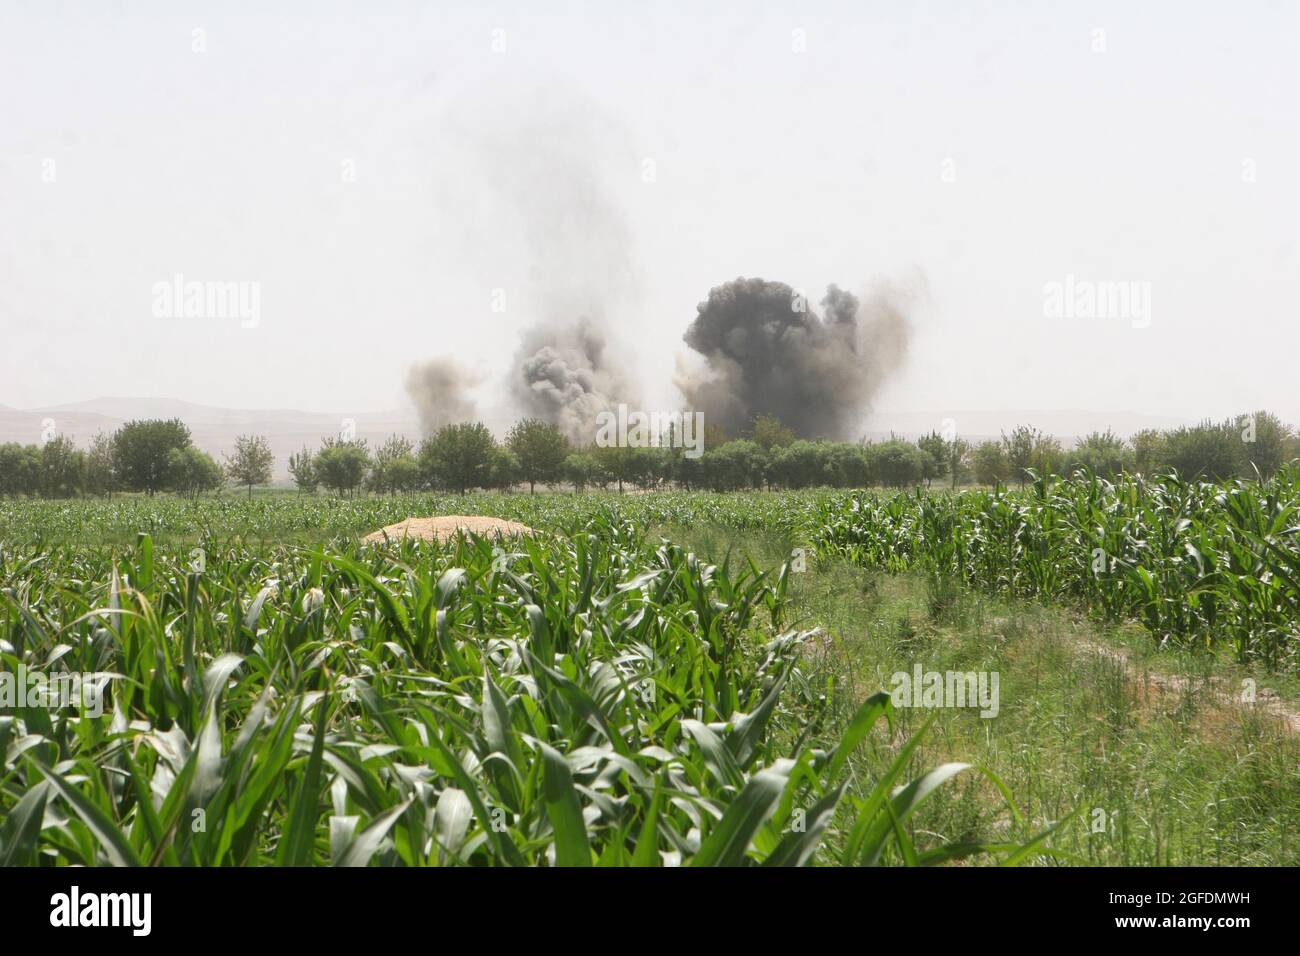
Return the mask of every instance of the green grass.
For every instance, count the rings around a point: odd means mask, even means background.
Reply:
[[[1007,814],[1000,790],[977,778],[937,793],[916,819],[917,839],[953,842],[1025,838],[1035,827],[1077,813],[1053,838],[1052,845],[1078,862],[1094,865],[1294,865],[1300,861],[1300,739],[1265,709],[1234,705],[1246,679],[1292,712],[1300,712],[1300,685],[1294,674],[1272,672],[1196,647],[1173,643],[1157,646],[1138,624],[1110,624],[1075,611],[959,586],[914,571],[891,575],[828,556],[791,580],[790,618],[801,626],[823,626],[831,639],[816,642],[820,672],[834,674],[844,701],[889,684],[890,676],[921,662],[926,670],[997,670],[1001,678],[999,716],[989,721],[967,711],[940,710],[917,752],[928,766],[959,758],[989,768],[1008,785],[1025,819],[1020,823]],[[668,527],[662,532],[706,553],[741,551],[778,561],[791,543],[787,534],[731,531],[717,527]],[[863,752],[862,773],[868,778],[880,772],[889,751]],[[899,709],[900,726],[912,733],[931,712]],[[828,726],[840,726],[849,716],[832,702]]]
[[[1224,696],[1247,675],[1281,694],[1292,711],[1300,711],[1293,682],[1176,648],[1160,651],[1130,629],[1110,628],[1068,611],[976,592],[936,595],[929,581],[917,574],[890,576],[834,564],[793,583],[792,614],[819,615],[835,637],[833,664],[852,688],[887,686],[889,675],[921,662],[926,670],[997,670],[1001,676],[1000,713],[989,721],[965,711],[942,710],[920,748],[922,762],[937,763],[958,757],[996,772],[1013,793],[1030,827],[1079,811],[1055,836],[1052,845],[1086,863],[1100,865],[1295,865],[1300,862],[1300,743],[1267,711],[1236,705]],[[938,793],[916,824],[938,840],[997,839],[987,826],[1001,796],[978,780]],[[927,713],[899,709],[899,721],[906,734],[920,726]],[[1018,838],[1027,831],[1004,819],[1007,837]],[[1163,688],[1146,680],[1148,673],[1165,677]],[[863,771],[869,776],[879,768],[870,757]],[[1132,647],[1127,666],[1115,656]]]

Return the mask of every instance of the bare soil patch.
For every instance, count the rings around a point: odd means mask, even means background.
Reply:
[[[535,530],[521,523],[488,516],[451,516],[412,517],[366,535],[362,542],[370,544],[381,544],[392,541],[397,542],[407,538],[429,541],[446,542],[460,532],[482,536],[506,537],[537,534]]]

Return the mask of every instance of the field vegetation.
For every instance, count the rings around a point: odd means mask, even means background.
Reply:
[[[0,860],[28,864],[535,864],[1190,863],[1294,863],[1300,797],[1294,737],[1281,714],[1294,707],[1294,472],[1284,469],[1268,485],[1082,480],[1033,483],[1023,491],[478,494],[151,496],[0,503],[0,657],[6,670],[99,673],[108,695],[103,715],[0,705]],[[998,671],[1004,678],[999,716],[893,706],[890,676],[920,663],[930,670]],[[543,534],[511,545],[475,539],[362,548],[359,535],[412,514],[477,514],[516,518]],[[1260,684],[1259,706],[1238,701],[1244,680]],[[1096,573],[1091,547],[1110,549]]]

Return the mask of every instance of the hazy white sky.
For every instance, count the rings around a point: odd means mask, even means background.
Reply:
[[[1288,3],[518,3],[360,3],[0,2],[0,404],[29,408],[105,395],[170,396],[207,404],[360,412],[401,406],[405,368],[416,359],[454,354],[483,371],[482,403],[504,403],[500,379],[526,327],[573,302],[599,301],[646,398],[667,404],[681,335],[710,287],[744,274],[785,281],[817,298],[831,281],[858,291],[883,278],[926,288],[907,362],[879,397],[875,421],[888,428],[890,411],[1089,408],[1201,417],[1267,407],[1300,422],[1295,360],[1299,343],[1300,6]],[[157,318],[152,288],[179,273],[192,280],[259,282],[261,320]],[[1045,287],[1065,280],[1149,283],[1150,324],[1123,317],[1053,318],[1045,314]],[[493,289],[505,289],[506,311],[493,312]]]

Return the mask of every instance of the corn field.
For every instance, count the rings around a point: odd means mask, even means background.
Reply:
[[[1026,492],[974,491],[953,495],[904,494],[888,498],[869,494],[821,501],[812,531],[822,552],[892,571],[917,569],[970,586],[1016,596],[1080,604],[1112,620],[1131,619],[1141,622],[1156,640],[1228,649],[1242,662],[1257,661],[1271,668],[1295,668],[1300,619],[1300,471],[1291,466],[1264,484],[1236,480],[1223,484],[1184,481],[1172,476],[1152,480],[1125,476],[1111,482],[1081,474],[1069,479],[1036,480]]]
[[[0,865],[680,865],[935,864],[966,856],[1004,864],[1072,859],[1050,841],[1064,820],[1024,820],[1008,787],[987,768],[917,760],[926,725],[904,739],[886,693],[850,697],[835,672],[820,666],[817,622],[790,620],[790,562],[765,569],[735,555],[712,563],[674,543],[671,529],[712,526],[771,535],[831,561],[928,576],[1012,597],[1083,606],[1108,619],[1140,621],[1158,641],[1204,646],[1274,668],[1293,668],[1300,607],[1299,474],[1286,468],[1268,483],[1205,484],[1162,478],[1039,480],[1023,491],[586,495],[423,495],[345,499],[285,497],[0,503],[0,674],[91,674],[103,707],[39,706],[0,698]],[[490,513],[527,522],[542,534],[506,546],[479,538],[362,548],[358,533],[419,513]],[[1008,808],[991,836],[944,839],[914,826],[914,811],[955,778],[978,780]]]
[[[709,493],[673,491],[638,494],[598,492],[527,495],[491,493],[456,494],[424,493],[347,498],[325,495],[212,496],[190,500],[168,496],[119,496],[109,499],[52,500],[0,498],[0,542],[62,544],[78,546],[133,545],[139,533],[149,533],[156,544],[189,542],[332,543],[343,548],[360,535],[414,515],[491,515],[558,531],[580,530],[594,515],[616,522],[633,521],[640,528],[709,524],[738,530],[781,529],[790,532],[812,526],[819,501],[849,501],[848,492]]]
[[[1026,843],[914,843],[908,819],[935,789],[964,771],[996,777],[958,762],[918,769],[912,756],[921,734],[897,740],[889,696],[870,695],[832,722],[826,686],[811,679],[808,650],[813,633],[785,626],[789,569],[707,564],[666,540],[649,540],[633,522],[591,515],[565,533],[524,542],[513,552],[481,538],[386,548],[249,546],[205,539],[198,565],[187,545],[164,549],[148,533],[124,550],[43,544],[11,546],[1,555],[0,648],[5,668],[96,674],[104,693],[102,714],[29,706],[0,717],[0,865],[758,865],[933,863],[974,854],[1005,863],[1050,858],[1046,831]],[[887,772],[864,780],[854,758],[865,748],[889,755]]]

